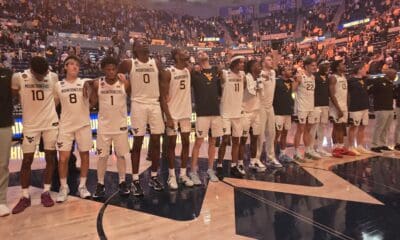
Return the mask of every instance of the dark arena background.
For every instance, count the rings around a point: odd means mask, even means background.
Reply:
[[[188,239],[345,240],[400,240],[400,0],[96,0],[0,0],[0,119],[0,168],[0,217],[0,239],[147,239]],[[147,117],[138,173],[132,174],[131,156],[126,159],[126,181],[130,194],[122,195],[115,145],[111,145],[104,181],[104,196],[98,199],[98,152],[99,105],[90,105],[90,124],[93,146],[89,153],[89,167],[86,184],[91,197],[81,198],[81,158],[77,147],[73,148],[68,164],[69,199],[61,203],[56,201],[58,193],[62,191],[58,168],[59,153],[55,162],[49,194],[55,203],[50,207],[42,207],[46,164],[43,141],[38,144],[30,170],[22,174],[24,154],[22,145],[25,140],[22,100],[16,93],[9,104],[6,98],[14,87],[15,76],[32,70],[31,59],[38,56],[45,58],[51,72],[57,74],[60,81],[67,78],[66,59],[76,55],[79,60],[79,77],[88,81],[106,76],[100,65],[107,56],[118,60],[118,69],[135,89],[135,73],[121,71],[125,59],[136,69],[138,64],[138,50],[143,41],[148,45],[150,59],[154,59],[160,74],[160,84],[154,89],[159,95],[163,120],[168,124],[168,116],[163,105],[163,74],[168,70],[171,74],[171,88],[182,54],[187,53],[184,69],[188,68],[192,88],[188,91],[193,110],[190,119],[188,175],[193,181],[192,154],[198,135],[198,120],[199,102],[210,99],[195,99],[194,78],[199,73],[208,80],[207,86],[214,80],[204,72],[200,53],[208,53],[210,65],[217,69],[219,94],[217,106],[206,105],[206,109],[219,108],[227,104],[244,112],[242,102],[223,103],[229,84],[225,77],[232,73],[236,61],[243,62],[246,74],[253,74],[247,67],[254,59],[264,71],[253,77],[254,82],[272,80],[274,85],[266,84],[256,95],[265,111],[269,108],[263,99],[271,97],[272,120],[265,116],[259,119],[263,129],[272,124],[273,136],[266,129],[260,133],[266,142],[257,145],[257,157],[252,156],[250,136],[243,141],[237,166],[243,166],[243,174],[234,174],[235,136],[227,140],[220,135],[213,143],[212,129],[199,149],[198,175],[200,184],[188,188],[180,179],[181,151],[186,140],[178,134],[175,148],[171,148],[167,134],[161,134],[159,156],[158,179],[164,189],[155,191],[151,160],[159,153],[151,140],[152,119]],[[330,115],[339,78],[332,65],[344,62],[345,99],[337,99],[350,106],[350,102],[363,98],[369,105],[365,109],[369,124],[357,130],[363,129],[364,143],[355,144],[351,128],[355,126],[350,110],[349,120],[342,124],[318,121],[324,135],[320,136],[306,127],[312,124],[307,122],[304,129],[315,143],[315,151],[306,146],[301,138],[299,147],[295,147],[295,137],[302,119],[295,111],[288,115],[291,126],[287,131],[287,149],[274,137],[280,124],[276,122],[277,111],[287,104],[277,92],[279,82],[288,68],[294,73],[287,77],[288,89],[298,83],[297,76],[306,77],[308,58],[315,63],[315,76],[323,64],[329,64],[326,76],[326,92],[313,91],[312,99],[327,97]],[[133,155],[137,131],[134,127],[131,96],[126,96],[129,155]],[[20,213],[12,210],[27,192],[21,191],[21,179],[30,175],[29,204]],[[360,85],[366,96],[351,92],[350,79],[357,78],[364,66],[366,70]],[[7,109],[6,104],[12,105],[12,124],[4,125]],[[143,196],[134,195],[134,183],[136,179],[142,185]],[[307,158],[308,150],[312,154],[320,148],[330,154]],[[299,90],[292,89],[291,100],[300,105]],[[174,172],[178,178],[178,189],[173,189],[169,178]],[[169,155],[174,154],[175,170],[168,167]],[[3,132],[10,128],[12,132],[11,147],[5,147],[11,138]],[[253,165],[256,158],[264,167],[261,171]],[[250,81],[245,75],[244,98]],[[340,143],[336,131],[343,132],[344,140]],[[375,139],[384,139],[385,145],[375,145]],[[209,141],[216,149],[210,157]],[[42,111],[40,119],[46,119],[48,113]],[[296,159],[296,155],[304,152],[304,159]],[[210,170],[220,178],[212,180]],[[274,71],[274,77],[262,74]],[[271,157],[268,144],[274,149]],[[270,57],[271,67],[265,63]],[[216,160],[208,165],[207,159]],[[359,149],[364,144],[364,153]],[[223,165],[216,162],[219,157]],[[318,80],[312,75],[314,83]]]

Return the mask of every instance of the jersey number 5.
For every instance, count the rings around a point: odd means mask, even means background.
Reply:
[[[180,89],[183,90],[184,90],[186,86],[185,85],[185,80],[181,80],[180,83]]]

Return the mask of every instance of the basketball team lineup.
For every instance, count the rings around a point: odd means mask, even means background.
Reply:
[[[234,55],[229,58],[224,68],[210,65],[208,52],[198,51],[195,64],[190,63],[188,50],[175,48],[170,52],[175,64],[164,69],[159,62],[151,58],[148,43],[142,39],[136,39],[132,47],[133,58],[121,61],[107,56],[101,62],[103,77],[96,79],[79,78],[81,60],[72,54],[64,60],[65,79],[61,79],[51,71],[44,57],[33,57],[26,71],[13,74],[11,82],[12,94],[19,98],[22,108],[23,141],[21,147],[23,155],[19,177],[21,189],[13,192],[20,198],[11,211],[12,215],[23,214],[32,204],[31,190],[40,191],[40,205],[56,208],[69,202],[72,194],[84,199],[93,199],[101,203],[121,205],[112,201],[117,193],[122,199],[141,199],[154,196],[152,192],[181,192],[201,187],[200,194],[206,205],[211,193],[217,196],[223,192],[233,202],[228,195],[241,194],[248,196],[258,195],[238,188],[273,191],[277,188],[266,179],[271,173],[285,169],[287,176],[294,172],[305,177],[307,183],[298,183],[295,177],[283,180],[278,192],[296,194],[304,190],[304,195],[378,204],[382,203],[332,172],[334,166],[377,156],[398,156],[400,149],[400,113],[399,102],[400,90],[395,69],[385,69],[383,78],[368,80],[368,62],[354,66],[347,78],[344,59],[330,61],[305,57],[302,67],[289,64],[274,66],[273,56],[268,55],[260,59]],[[39,175],[31,167],[40,141],[45,161],[45,169],[40,174],[42,191],[31,187]],[[96,140],[96,156],[89,155],[93,145],[90,108],[98,108],[98,126]],[[79,173],[74,173],[76,186],[71,187],[70,160],[76,146],[80,164]],[[369,97],[374,98],[374,128],[369,129]],[[195,217],[199,217],[202,204],[180,203],[196,212]],[[51,195],[55,172],[59,182],[57,194]],[[193,111],[196,115],[194,141],[191,141]],[[109,166],[110,160],[116,163],[116,173],[112,171],[112,184]],[[97,227],[100,238],[105,238],[104,228]],[[393,121],[397,121],[394,132],[390,131]],[[134,136],[132,147],[128,140],[130,134]],[[346,239],[339,233],[331,233],[340,239]],[[89,166],[95,158],[95,171]],[[293,136],[293,145],[286,141]],[[147,171],[142,166],[151,163]],[[159,177],[164,169],[166,177]],[[308,185],[320,186],[313,190]],[[148,146],[143,142],[147,137],[149,142]],[[348,188],[343,190],[337,190],[344,185]],[[148,147],[147,156],[142,150]],[[131,126],[127,121],[129,111]],[[349,191],[357,194],[349,197]],[[183,214],[182,219],[191,219]],[[397,108],[392,107],[395,99]],[[140,161],[147,157],[149,162]],[[289,184],[305,185],[294,187]],[[255,181],[248,181],[250,175]],[[188,198],[180,195],[182,201]],[[96,183],[88,187],[91,181]]]

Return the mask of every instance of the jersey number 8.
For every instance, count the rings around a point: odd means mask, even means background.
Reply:
[[[75,104],[73,103],[77,103],[77,97],[75,93],[71,93],[73,94],[69,94],[69,99],[70,103]]]

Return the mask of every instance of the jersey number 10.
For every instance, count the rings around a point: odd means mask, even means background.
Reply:
[[[44,100],[44,94],[43,90],[32,90],[32,93],[33,101],[40,101]]]

